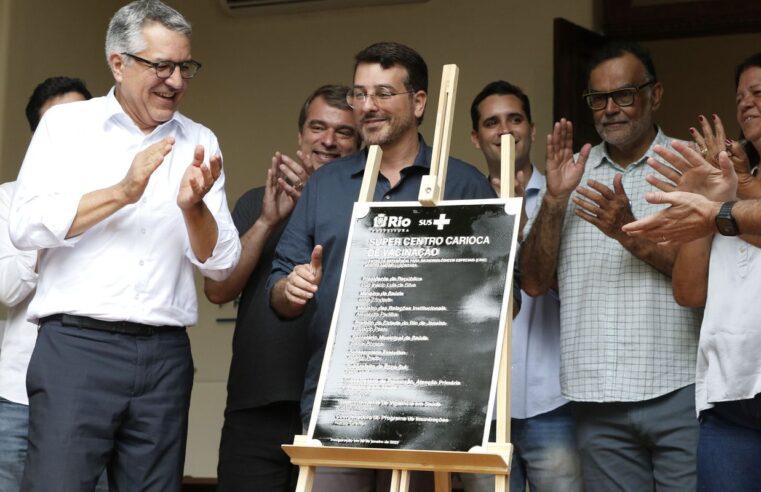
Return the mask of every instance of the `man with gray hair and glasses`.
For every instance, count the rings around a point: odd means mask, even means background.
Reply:
[[[240,242],[227,207],[219,146],[213,132],[176,111],[200,64],[191,58],[189,24],[179,13],[157,0],[141,0],[122,7],[109,22],[105,54],[116,84],[107,96],[52,108],[42,120],[24,159],[11,208],[9,230],[12,241],[19,249],[40,249],[38,288],[27,315],[41,326],[29,366],[27,384],[30,406],[29,448],[22,485],[23,491],[92,491],[103,469],[107,467],[110,490],[180,491],[181,487],[193,367],[186,327],[198,321],[193,266],[206,277],[224,280],[240,256]]]

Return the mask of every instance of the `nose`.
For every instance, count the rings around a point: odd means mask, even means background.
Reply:
[[[750,93],[746,93],[741,97],[737,103],[737,107],[741,110],[749,107],[753,105],[752,101],[752,97]]]
[[[604,111],[607,113],[615,113],[619,111],[620,107],[614,102],[613,97],[609,96],[607,97],[606,104]]]
[[[175,89],[181,89],[186,81],[181,77],[180,69],[179,66],[175,66],[173,71],[171,75],[166,79],[164,79],[165,83],[169,86]]]
[[[513,134],[513,130],[511,125],[506,122],[502,122],[504,123],[500,123],[499,129],[499,134],[500,136],[506,134]]]
[[[371,109],[378,109],[378,107],[376,103],[375,98],[371,96],[370,97],[369,93],[360,106],[363,111],[367,106],[369,104]]]
[[[329,127],[323,134],[322,141],[323,145],[327,148],[331,148],[336,146],[335,130]]]

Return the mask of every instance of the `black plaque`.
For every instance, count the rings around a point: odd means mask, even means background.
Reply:
[[[403,449],[463,451],[486,442],[496,384],[499,353],[508,297],[512,282],[513,247],[518,233],[514,231],[520,199],[453,202],[437,207],[424,207],[417,204],[355,204],[352,224],[337,305],[334,315],[309,435],[329,446],[372,447]]]

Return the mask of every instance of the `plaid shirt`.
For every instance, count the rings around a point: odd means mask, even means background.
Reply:
[[[673,298],[670,278],[631,254],[618,242],[574,214],[575,205],[570,199],[562,227],[558,266],[558,275],[561,303],[561,384],[564,396],[574,401],[613,402],[649,400],[694,383],[697,343],[702,311],[680,307]],[[657,144],[671,149],[670,140],[659,130],[653,143],[642,158],[625,169],[612,161],[603,143],[592,148],[581,182],[585,186],[588,179],[595,179],[613,190],[613,179],[616,173],[623,173],[623,186],[629,198],[634,216],[640,219],[663,208],[644,201],[644,192],[656,190],[644,180],[646,174],[655,172],[645,163],[648,157],[658,158],[651,148]],[[533,217],[526,228],[533,225]]]

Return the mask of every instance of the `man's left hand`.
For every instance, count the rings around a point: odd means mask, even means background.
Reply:
[[[182,179],[177,198],[177,204],[182,209],[188,209],[201,202],[221,174],[222,162],[221,156],[218,153],[210,158],[208,166],[204,165],[204,149],[202,145],[197,145],[194,153],[194,157],[193,161],[187,169]]]
[[[617,172],[613,181],[614,189],[612,190],[596,180],[587,181],[589,188],[581,186],[576,190],[583,198],[574,195],[573,200],[576,205],[575,214],[584,220],[594,225],[609,237],[619,241],[627,239],[627,235],[621,230],[622,226],[635,220],[631,210],[630,204],[622,183],[622,174]]]

